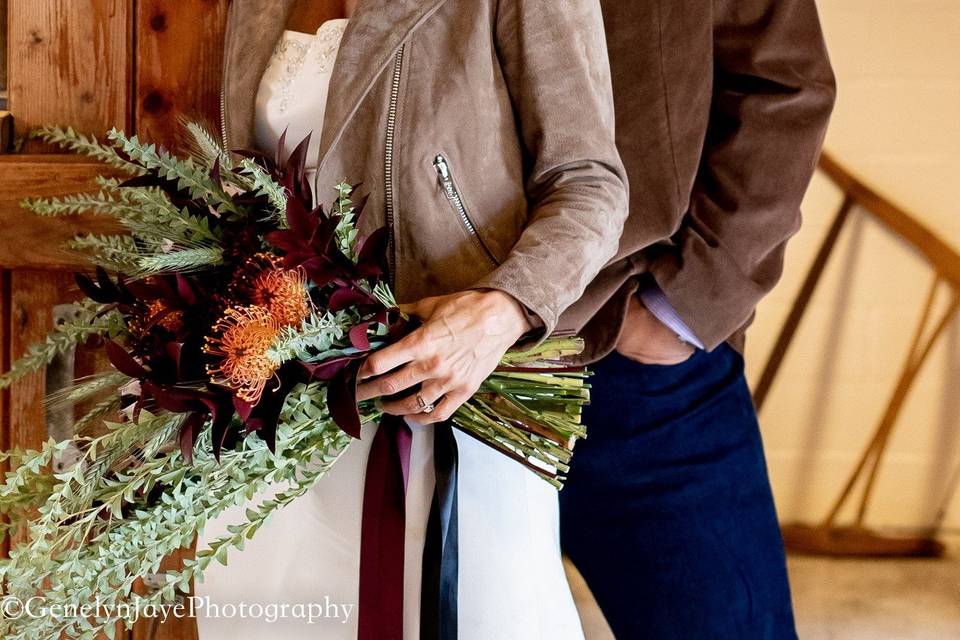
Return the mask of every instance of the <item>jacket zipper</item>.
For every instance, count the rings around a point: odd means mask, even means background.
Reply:
[[[390,236],[390,248],[388,256],[388,262],[391,284],[396,291],[397,283],[397,242],[395,230],[394,189],[393,185],[394,175],[393,165],[398,106],[405,45],[398,50],[395,58],[388,113],[384,155],[385,163],[384,168],[386,221]]]
[[[467,211],[461,195],[454,180],[448,161],[441,153],[435,157],[434,166],[437,172],[439,182],[444,191],[446,197],[458,215],[462,224],[481,253],[489,260],[492,265],[497,266],[499,262],[480,237]]]
[[[226,90],[222,83],[220,95],[220,120],[222,140],[221,140],[224,151],[229,153],[229,146],[227,133],[226,110]]]
[[[228,60],[224,57],[220,91],[220,117],[221,139],[224,151],[229,155],[230,150],[227,129],[227,114],[226,85],[229,77],[228,70]],[[235,11],[232,0],[228,0],[227,16],[224,34],[224,40],[228,43],[233,24]]]

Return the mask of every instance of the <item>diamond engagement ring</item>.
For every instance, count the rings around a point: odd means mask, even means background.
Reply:
[[[430,414],[434,411],[435,407],[434,403],[428,403],[423,399],[422,395],[418,393],[416,397],[417,402],[419,406],[423,413]]]

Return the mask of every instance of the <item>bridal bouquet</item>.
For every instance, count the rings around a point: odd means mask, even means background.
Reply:
[[[77,237],[70,245],[89,256],[96,270],[75,278],[85,298],[75,304],[75,315],[33,348],[0,381],[3,387],[80,345],[103,349],[113,369],[80,380],[49,397],[50,406],[82,407],[71,440],[47,442],[40,451],[11,451],[0,455],[11,467],[0,490],[0,537],[11,540],[12,550],[0,569],[6,595],[24,601],[35,597],[78,614],[0,619],[0,637],[8,639],[113,636],[126,602],[143,606],[169,602],[214,560],[226,563],[228,551],[255,535],[269,515],[304,494],[333,466],[363,425],[381,417],[374,402],[356,402],[356,378],[366,356],[415,330],[417,321],[400,313],[386,278],[386,229],[362,237],[357,230],[363,207],[347,184],[336,185],[332,207],[317,206],[305,175],[306,140],[283,160],[283,139],[275,158],[244,152],[237,163],[201,126],[187,124],[192,142],[189,157],[181,158],[113,130],[107,144],[57,127],[38,130],[36,136],[107,163],[119,177],[101,177],[99,193],[24,202],[36,214],[53,216],[92,212],[115,217],[124,234]],[[561,359],[583,348],[575,337],[554,337],[533,348],[507,353],[500,366],[452,419],[456,427],[506,454],[559,487],[576,439],[584,435],[579,413],[589,397],[584,370],[564,368]],[[161,561],[177,549],[189,548],[207,521],[232,506],[245,504],[245,518],[179,569],[163,573],[164,585],[144,597],[134,593],[138,578],[161,573]],[[256,502],[255,496],[273,484],[282,488],[268,499]]]

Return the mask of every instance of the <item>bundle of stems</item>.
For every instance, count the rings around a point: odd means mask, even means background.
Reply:
[[[555,336],[527,349],[510,352],[472,398],[454,413],[453,423],[463,431],[524,465],[558,489],[562,488],[564,475],[568,470],[576,441],[586,436],[586,429],[581,423],[582,407],[589,403],[589,374],[583,367],[571,368],[561,359],[582,353],[583,340],[570,336]]]

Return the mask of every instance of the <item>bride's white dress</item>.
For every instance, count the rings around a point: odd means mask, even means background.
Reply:
[[[365,425],[361,440],[353,443],[329,475],[322,479],[315,489],[279,513],[240,551],[231,552],[228,567],[213,563],[195,587],[200,640],[324,639],[349,640],[357,638],[361,519],[366,464],[376,425]],[[467,436],[457,432],[459,451],[459,638],[470,640],[583,640],[581,626],[563,570],[559,546],[557,494],[553,488],[522,467]],[[271,150],[286,127],[288,143],[298,142],[322,122],[331,74],[346,20],[326,22],[315,35],[286,31],[261,82],[257,99],[257,134],[259,147]],[[404,638],[419,638],[421,559],[434,484],[432,428],[412,424],[411,466],[406,501]],[[243,509],[237,508],[208,523],[198,547],[226,533],[228,525],[243,521]],[[311,159],[316,158],[317,135],[313,136]]]

